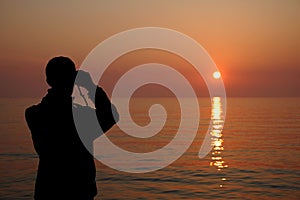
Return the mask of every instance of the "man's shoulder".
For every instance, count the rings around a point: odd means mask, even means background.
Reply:
[[[40,105],[40,104],[36,105],[33,105],[25,109],[25,117],[28,118],[34,116],[41,110]]]
[[[32,105],[30,106],[25,109],[25,113],[31,113],[37,110],[38,110],[39,105]]]

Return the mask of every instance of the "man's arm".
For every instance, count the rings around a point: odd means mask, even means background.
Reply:
[[[39,132],[40,132],[39,128],[40,124],[35,122],[37,120],[34,113],[35,113],[36,106],[31,106],[25,110],[25,117],[26,121],[31,133],[33,144],[35,149],[39,156],[41,154],[41,150],[39,141],[38,136]]]
[[[111,127],[119,121],[119,115],[116,108],[110,101],[108,97],[102,88],[98,87],[97,87],[95,96],[95,100],[96,114],[101,127],[104,133],[108,131]]]
[[[87,89],[89,98],[93,101],[94,104],[96,109],[96,113],[98,120],[99,123],[103,131],[103,133],[107,132],[112,126],[118,122],[119,118],[119,116],[116,108],[111,102],[107,95],[102,88],[93,83],[93,82],[89,73],[83,71],[79,71],[78,74],[79,76],[77,84]]]

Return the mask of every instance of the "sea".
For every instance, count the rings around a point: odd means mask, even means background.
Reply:
[[[244,200],[269,199],[280,200],[278,199],[295,200],[300,199],[300,98],[226,98],[226,116],[224,120],[225,106],[216,98],[199,98],[200,113],[199,126],[195,137],[180,157],[168,165],[156,170],[141,171],[129,172],[125,169],[119,170],[96,159],[95,160],[97,171],[96,180],[99,194],[94,198],[100,200],[162,199],[240,199]],[[34,186],[38,161],[38,158],[33,147],[31,136],[24,118],[24,112],[25,108],[40,101],[36,98],[0,98],[0,199],[7,200],[26,200],[33,199]],[[145,155],[146,164],[147,159],[146,152],[158,151],[173,141],[179,128],[181,112],[177,98],[135,98],[130,103],[130,113],[134,122],[140,126],[145,126],[150,123],[149,109],[152,104],[161,104],[166,109],[167,117],[164,126],[156,135],[146,138],[136,138],[125,133],[117,125],[108,131],[105,136],[118,147],[127,151]],[[211,135],[211,149],[205,157],[199,157],[199,152],[207,133]],[[214,130],[208,130],[211,122],[215,125]],[[225,121],[219,125],[220,117]],[[152,117],[162,117],[157,114]],[[196,112],[192,110],[188,112]]]

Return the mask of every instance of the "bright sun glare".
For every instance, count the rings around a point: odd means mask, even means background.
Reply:
[[[221,73],[219,71],[215,71],[213,74],[213,78],[215,79],[219,79],[221,77]]]

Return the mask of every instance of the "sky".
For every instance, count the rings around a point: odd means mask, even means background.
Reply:
[[[0,5],[0,97],[42,97],[46,92],[48,87],[45,81],[45,65],[53,56],[64,55],[70,57],[79,67],[91,50],[102,41],[117,33],[134,28],[151,26],[169,28],[183,33],[191,37],[204,47],[218,67],[222,75],[228,97],[300,97],[300,1],[296,0],[211,0],[207,1],[195,0],[171,0],[156,0],[148,1],[144,0],[78,1],[33,1],[1,0]],[[161,62],[172,66],[182,72],[195,88],[198,88],[197,94],[205,94],[205,85],[185,61],[169,53],[152,50],[143,50],[127,54],[116,60],[110,67],[105,77],[100,80],[100,84],[110,92],[113,87],[114,82],[121,74],[135,65],[147,62]],[[156,87],[148,90],[140,95],[153,93],[158,94]]]

